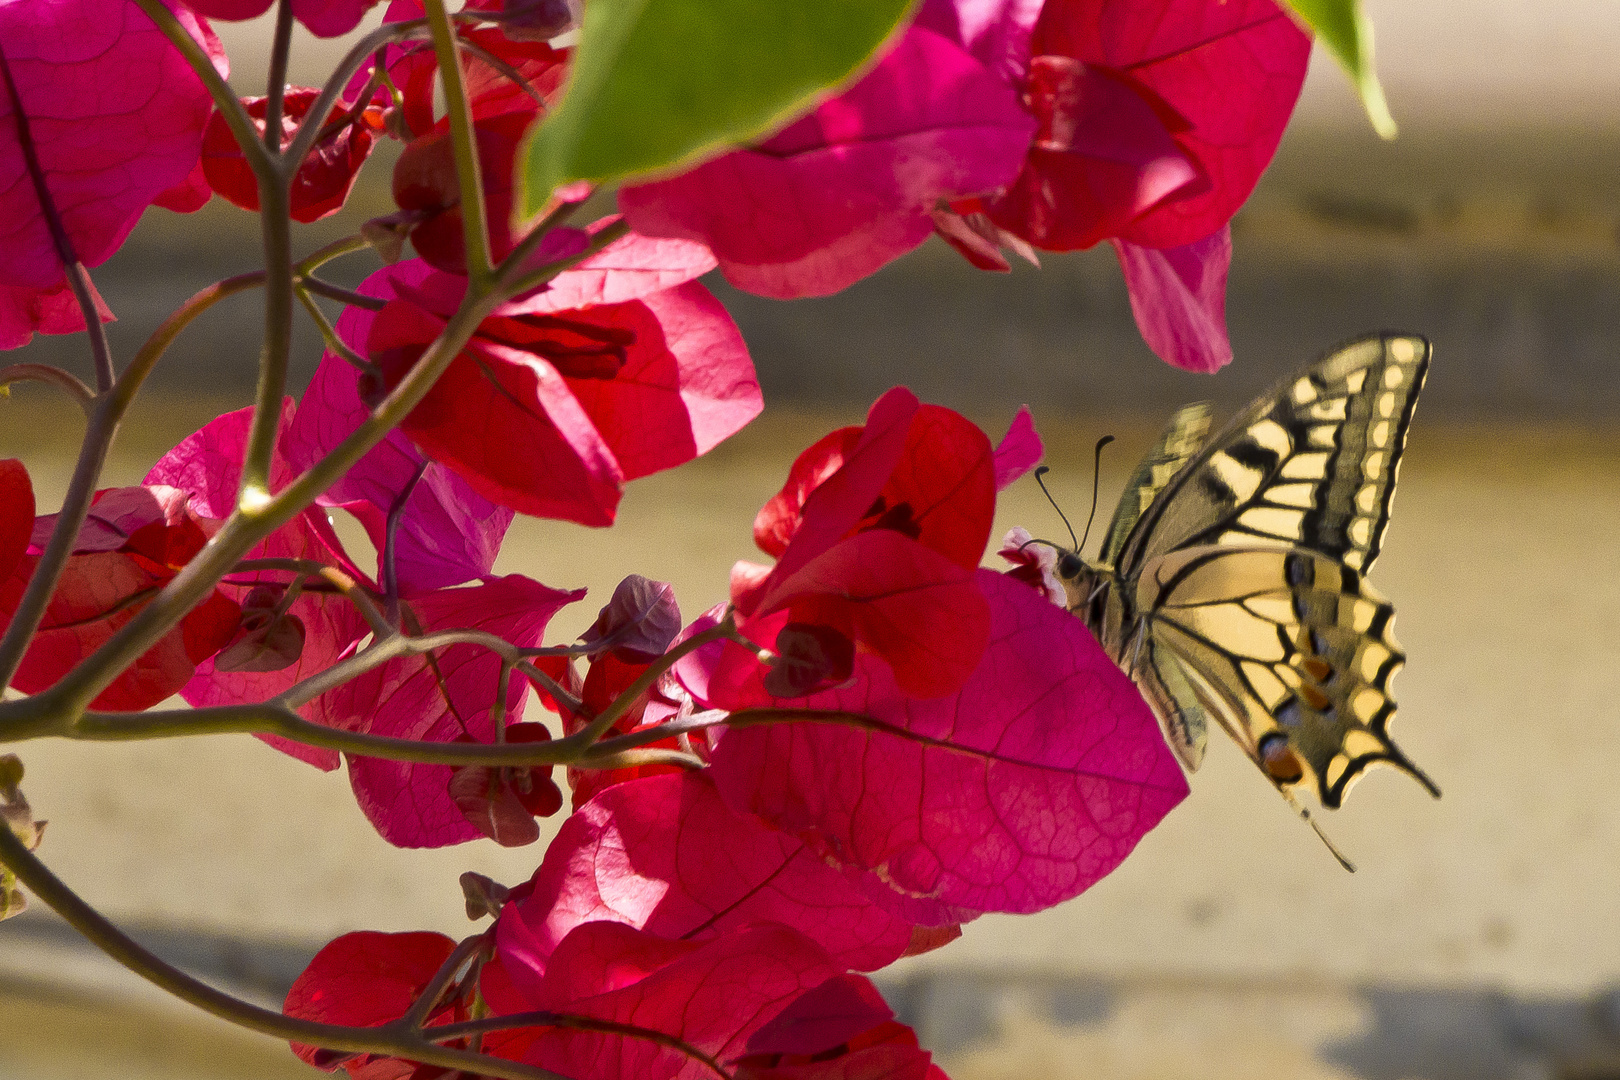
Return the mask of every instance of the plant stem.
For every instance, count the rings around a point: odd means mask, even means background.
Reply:
[[[95,294],[87,271],[81,262],[76,260],[65,265],[65,274],[85,321],[87,333],[91,346],[98,393],[105,394],[110,390],[117,378],[104,325],[95,301]]]
[[[472,114],[465,90],[456,37],[442,0],[423,0],[433,38],[452,140],[460,197],[459,206],[462,218],[466,269],[470,281],[469,292],[489,284],[493,271],[488,235],[480,163],[478,158]]]
[[[290,357],[294,297],[290,217],[290,185],[288,176],[278,167],[272,179],[259,178],[260,214],[265,262],[265,335],[260,357],[258,386],[242,469],[237,511],[252,518],[271,502],[270,469],[280,426]]]
[[[353,1028],[299,1019],[242,1001],[182,972],[131,939],[62,882],[8,829],[0,829],[0,861],[32,892],[111,958],[165,991],[225,1021],[272,1037],[335,1050],[391,1056],[504,1080],[565,1080],[549,1070],[476,1053],[440,1046],[423,1038],[423,1034],[390,1027]]]
[[[655,661],[611,703],[578,732],[562,741],[592,744],[602,737],[619,718],[623,716],[640,696],[650,690],[662,676],[684,657],[712,642],[726,638],[730,632],[730,618],[718,625],[693,636],[673,648]]]
[[[0,703],[0,738],[31,737],[41,734],[71,735],[69,728],[103,689],[210,593],[215,584],[250,549],[303,510],[383,438],[416,406],[468,341],[482,320],[505,298],[501,292],[479,295],[472,292],[407,374],[347,438],[252,515],[235,513],[197,556],[166,585],[162,592],[81,664],[51,688],[23,701]],[[617,236],[611,230],[602,230],[585,250],[546,269],[553,276],[591,255]],[[127,372],[113,393],[112,403],[121,403],[120,391],[133,372]],[[13,736],[8,720],[28,735]]]
[[[76,542],[78,534],[89,508],[122,412],[119,397],[109,394],[97,399],[56,525],[0,643],[0,688],[8,687],[36,631]]]
[[[374,311],[380,311],[388,303],[381,298],[369,296],[329,283],[312,275],[301,275],[298,280],[301,288],[308,292],[341,302],[347,305],[359,307]]]
[[[358,354],[342,341],[325,314],[313,300],[307,287],[308,278],[295,288],[296,297],[320,332],[327,348],[364,375],[369,375],[381,382],[380,372],[368,359]]]
[[[429,1018],[444,992],[461,968],[478,953],[491,944],[488,935],[480,933],[462,940],[452,951],[406,1013],[393,1025],[409,1030],[419,1030]]]
[[[135,355],[119,381],[115,393],[124,392],[131,398],[134,390],[150,372],[157,361],[185,327],[204,311],[223,299],[263,284],[266,276],[263,271],[256,271],[222,280],[197,292],[168,317],[153,333]]]
[[[289,0],[278,0],[267,81],[265,129],[263,135],[263,142],[267,152],[276,158],[281,154],[282,117],[293,22],[293,14]]]
[[[51,365],[31,363],[21,363],[0,368],[0,387],[8,387],[13,383],[31,381],[53,386],[71,397],[89,417],[95,406],[95,393],[80,380],[69,372]]]
[[[301,278],[312,273],[326,263],[342,256],[369,248],[370,244],[362,234],[352,234],[324,246],[297,262],[294,269],[297,276]]]

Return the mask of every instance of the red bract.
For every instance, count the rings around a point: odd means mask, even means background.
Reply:
[[[421,220],[411,231],[412,244],[424,261],[435,268],[452,274],[466,274],[460,187],[448,127],[438,127],[408,143],[395,166],[393,177],[393,198],[400,209],[420,215]],[[538,113],[529,110],[475,121],[474,132],[483,183],[484,203],[491,258],[500,260],[510,253],[516,241],[513,230],[514,163],[519,144]]]
[[[215,523],[202,522],[188,507],[185,494],[168,487],[137,487],[98,491],[87,521],[12,683],[28,694],[46,690],[130,621],[206,542]],[[217,588],[91,702],[94,709],[146,709],[186,686],[199,664],[221,649],[236,630],[242,611]],[[0,619],[9,625],[57,518],[51,514],[31,523],[35,547],[13,563],[8,577],[0,582]],[[18,506],[33,504],[24,474]],[[4,486],[16,487],[15,476],[4,478]]]
[[[857,646],[883,658],[908,694],[934,698],[959,688],[978,662],[988,636],[989,608],[971,579],[987,544],[995,500],[995,467],[989,439],[975,425],[948,409],[922,404],[908,391],[896,388],[874,403],[865,426],[834,431],[799,456],[782,491],[763,507],[755,522],[755,542],[778,560],[774,569],[741,563],[733,570],[731,596],[743,632],[782,657],[766,676],[748,650],[729,642],[708,690],[710,703],[733,708],[762,693],[785,698],[847,679]]]
[[[306,588],[288,609],[304,628],[305,638],[299,659],[286,667],[271,671],[221,670],[211,661],[199,664],[196,676],[182,689],[182,696],[194,706],[262,701],[327,668],[370,631],[349,600],[336,593]],[[188,437],[162,458],[145,479],[148,484],[163,483],[190,493],[192,510],[215,520],[227,518],[235,506],[251,411],[246,409],[223,415]],[[322,511],[315,507],[297,516],[248,553],[247,558],[293,558],[310,560],[339,569],[363,583],[366,576],[349,562]],[[244,601],[257,587],[284,592],[292,576],[282,571],[230,575],[231,584],[220,586],[226,594]],[[271,736],[259,736],[267,742],[300,759],[329,771],[340,763],[336,751],[312,747]],[[294,477],[296,468],[278,451],[272,462],[271,487],[278,491]],[[291,400],[285,401],[280,425],[283,439],[294,414]],[[313,708],[307,704],[300,710],[309,717]]]
[[[64,277],[53,286],[42,288],[28,286],[0,285],[0,351],[18,348],[28,344],[35,332],[47,334],[65,334],[86,330],[84,315]],[[114,321],[114,317],[97,292],[94,297],[101,322]]]
[[[373,144],[373,129],[380,121],[380,110],[367,110],[346,118],[341,109],[334,109],[325,122],[331,132],[318,140],[293,177],[291,192],[291,218],[301,222],[312,222],[336,212],[343,205]],[[233,204],[255,212],[260,207],[258,182],[222,114],[216,112],[209,122],[202,147],[202,168],[212,189]],[[292,141],[301,122],[321,92],[316,88],[289,87],[284,97],[281,144],[283,148]],[[256,96],[242,101],[258,132],[263,134],[268,99]]]
[[[317,37],[329,38],[343,35],[354,29],[363,17],[380,0],[290,0],[294,17]],[[237,21],[255,18],[268,10],[274,0],[186,0],[188,6],[203,15],[225,21]]]
[[[860,82],[755,148],[732,152],[673,178],[621,190],[618,202],[639,232],[701,240],[714,250],[729,281],[752,292],[779,298],[827,294],[843,288],[920,244],[933,230],[932,210],[939,201],[999,189],[1015,176],[1033,127],[1008,83],[959,43],[931,30],[913,26]]]
[[[538,838],[531,811],[523,806],[523,796],[549,781],[550,769],[465,769],[350,756],[350,777],[359,805],[386,840],[401,847],[438,847],[489,835],[507,844],[528,843]],[[405,656],[376,667],[310,703],[305,715],[330,726],[413,740],[492,743],[497,741],[491,715],[499,689],[500,658],[481,645],[455,644],[426,655]],[[405,606],[407,626],[414,635],[454,629],[483,629],[523,649],[539,645],[550,617],[585,593],[556,591],[518,574],[468,588],[442,590],[415,598]],[[516,725],[525,711],[528,682],[515,673],[509,677],[503,722]]]
[[[1309,37],[1271,0],[1048,0],[1034,31],[1024,99],[1040,124],[1022,174],[1000,197],[957,204],[964,214],[985,210],[992,225],[1043,249],[1067,251],[1112,239],[1125,272],[1133,310],[1145,340],[1165,360],[1188,370],[1212,372],[1232,359],[1224,322],[1225,283],[1231,250],[1225,227],[1273,156],[1302,84],[1310,50]],[[992,240],[946,232],[980,266],[999,259]]]
[[[762,400],[742,338],[720,304],[700,285],[685,279],[701,271],[687,244],[672,254],[668,243],[631,236],[555,279],[553,287],[496,310],[401,427],[426,454],[455,470],[482,496],[523,513],[601,526],[612,523],[623,482],[682,463],[706,452],[757,415]],[[442,329],[465,281],[433,273],[420,263],[404,263],[375,274],[362,289],[393,300],[379,314],[352,319],[346,340],[379,365],[387,388],[394,386]],[[594,305],[557,309],[552,303],[583,296],[602,297]],[[686,283],[665,288],[670,276]]]
[[[931,1054],[920,1049],[914,1031],[897,1021],[875,986],[865,977],[847,974],[835,977],[800,997],[753,1035],[734,1073],[737,1080],[948,1080],[943,1072],[931,1062]]]
[[[705,940],[754,922],[781,922],[809,936],[843,967],[873,971],[897,959],[910,943],[911,925],[879,908],[802,840],[767,827],[756,818],[727,809],[709,777],[688,772],[620,783],[584,803],[563,825],[532,880],[532,889],[503,920],[503,934],[523,933],[534,958],[545,958],[576,925],[597,920],[620,922],[672,939]]]
[[[50,290],[61,284],[63,268],[26,163],[20,136],[22,119],[68,238],[78,258],[88,266],[97,266],[117,250],[145,208],[164,191],[186,180],[196,163],[212,101],[188,63],[132,0],[60,0],[0,4],[0,273],[0,284]],[[223,74],[226,65],[217,40],[189,11],[176,11],[183,26],[208,49]],[[16,117],[7,81],[21,103],[23,118]]]
[[[743,1056],[751,1036],[793,1001],[843,971],[811,940],[784,926],[768,923],[733,931],[702,942],[672,941],[613,922],[594,922],[577,926],[546,958],[534,957],[521,942],[498,936],[498,966],[507,978],[484,978],[485,997],[497,1014],[544,1010],[630,1025],[681,1040],[686,1046],[721,1063]],[[567,1076],[606,1080],[695,1080],[715,1075],[709,1065],[680,1050],[625,1034],[540,1027],[523,1031],[528,1045],[518,1042],[499,1052]],[[502,913],[503,930],[512,916]]]
[[[1205,238],[1223,226],[1247,197],[1276,148],[1303,81],[1310,49],[1310,38],[1271,0],[1157,0],[1149,4],[1125,0],[1048,0],[1036,28],[1031,48],[1041,75],[1032,70],[1029,100],[1043,126],[1024,172],[1004,200],[991,206],[992,219],[1040,246],[1060,250],[1089,245],[1108,235],[1153,248],[1174,248]],[[1135,181],[1108,179],[1134,169]]]
[[[345,934],[324,946],[291,986],[282,1009],[286,1015],[315,1022],[360,1027],[379,1027],[403,1016],[453,951],[455,943],[443,934],[423,932],[389,934],[368,931]],[[367,1055],[351,1056],[332,1053],[295,1042],[290,1047],[305,1062],[332,1072],[340,1061],[355,1076],[371,1061],[383,1060]],[[453,1006],[436,1012],[429,1020],[442,1023],[466,1018]]]
[[[28,548],[35,521],[35,501],[30,478],[23,463],[17,459],[0,459],[0,580],[8,579]]]
[[[971,678],[951,697],[920,701],[908,693],[886,666],[862,657],[849,687],[795,700],[792,707],[847,714],[829,723],[798,722],[730,729],[720,740],[710,771],[727,803],[809,843],[832,863],[856,875],[866,894],[889,911],[921,925],[960,922],[987,911],[1033,912],[1074,896],[1110,872],[1187,792],[1186,782],[1139,693],[1078,620],[1020,582],[982,569],[973,578],[991,608],[991,641]]]

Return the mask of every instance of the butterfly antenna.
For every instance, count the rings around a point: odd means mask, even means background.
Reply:
[[[1089,531],[1095,517],[1097,506],[1100,477],[1100,458],[1103,448],[1114,440],[1114,435],[1105,435],[1097,443],[1094,452],[1093,497],[1084,535],[1076,548],[1077,552],[1082,548],[1089,537]]]
[[[1072,526],[1044,484],[1044,475],[1050,471],[1049,466],[1042,465],[1035,470],[1034,476],[1043,493],[1063,521],[1070,534],[1071,541],[1075,542],[1075,549],[1077,553],[1081,544],[1075,540],[1075,535]]]

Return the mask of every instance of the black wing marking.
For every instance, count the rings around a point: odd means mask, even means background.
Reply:
[[[1124,539],[1118,566],[1122,576],[1129,578],[1151,559],[1185,548],[1207,544],[1288,546],[1310,549],[1364,572],[1371,567],[1381,547],[1410,420],[1426,374],[1432,349],[1422,337],[1386,334],[1349,343],[1270,391],[1226,427],[1163,488]]]
[[[1112,567],[1125,547],[1126,540],[1137,521],[1169,482],[1205,444],[1211,421],[1211,406],[1205,401],[1184,406],[1176,413],[1149,453],[1141,461],[1124,490],[1112,519],[1099,556],[1102,565]]]
[[[1147,619],[1148,654],[1162,673],[1167,655],[1182,666],[1185,683],[1281,791],[1313,779],[1323,806],[1337,808],[1353,781],[1371,764],[1385,761],[1411,774],[1437,797],[1439,789],[1391,740],[1388,729],[1396,709],[1388,684],[1406,660],[1392,633],[1393,607],[1366,584],[1359,572],[1332,559],[1302,551],[1209,545],[1177,551],[1148,563],[1137,586],[1137,608]]]

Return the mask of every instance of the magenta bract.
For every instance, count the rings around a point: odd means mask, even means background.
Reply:
[[[904,693],[886,666],[861,657],[851,686],[795,700],[792,707],[835,711],[863,719],[748,727],[727,731],[715,752],[712,773],[726,802],[812,844],[826,859],[856,874],[867,896],[901,917],[924,925],[964,921],[986,911],[1033,912],[1074,896],[1110,872],[1189,790],[1152,714],[1135,688],[1078,620],[1024,584],[982,569],[974,576],[991,609],[991,641],[973,675],[956,695],[921,701]]]
[[[28,286],[0,285],[0,351],[21,348],[31,340],[34,333],[55,334],[77,333],[86,329],[84,315],[64,276],[57,284],[43,288]],[[97,292],[94,299],[102,322],[114,321],[114,316]]]
[[[381,580],[388,514],[395,501],[411,487],[395,530],[395,567],[401,594],[408,596],[489,575],[514,512],[487,501],[445,465],[428,461],[404,434],[394,430],[319,498],[320,505],[345,509],[363,525],[379,557],[378,576]],[[323,357],[282,443],[289,462],[303,469],[323,457],[357,429],[371,412],[361,399],[353,367],[330,352]],[[376,313],[351,305],[340,317],[336,329],[345,339],[364,340]],[[367,293],[389,279],[375,274],[360,290]]]
[[[622,189],[618,202],[639,232],[701,240],[713,249],[728,280],[742,289],[777,298],[827,294],[843,288],[920,244],[933,230],[932,210],[939,201],[998,189],[1016,175],[1034,124],[1019,106],[1011,86],[958,44],[932,30],[913,27],[859,83],[753,149],[737,150],[670,179]]]
[[[413,740],[495,742],[492,715],[499,684],[500,658],[480,645],[458,644],[434,651],[433,656],[413,655],[390,661],[315,699],[305,710],[310,718],[330,726]],[[450,766],[417,764],[351,756],[350,777],[359,806],[386,840],[400,847],[436,847],[470,840],[484,834],[462,814],[448,788],[454,771]],[[539,645],[550,617],[585,593],[554,590],[521,575],[510,575],[467,588],[439,590],[410,600],[404,608],[413,635],[449,629],[485,630],[523,649]],[[527,702],[528,680],[515,673],[509,677],[504,723],[520,722]]]
[[[1209,373],[1217,370],[1232,359],[1225,318],[1225,294],[1232,249],[1230,227],[1223,226],[1208,237],[1180,247],[1159,249],[1117,240],[1112,242],[1122,267],[1135,320],[1145,341],[1162,359],[1186,370]]]
[[[210,660],[198,665],[197,673],[180,693],[193,706],[232,704],[266,699],[327,668],[370,631],[349,600],[335,593],[305,590],[288,609],[303,625],[306,635],[301,656],[295,663],[275,671],[218,671]],[[222,521],[234,510],[252,410],[224,414],[184,440],[160,460],[146,478],[146,484],[165,484],[189,492],[193,509],[200,515]],[[338,569],[363,582],[366,576],[349,562],[322,511],[313,507],[292,520],[247,554],[249,558],[306,558]],[[284,588],[290,576],[282,571],[232,575],[236,584],[221,586],[222,591],[240,602],[258,585]],[[340,763],[336,752],[287,741],[275,736],[259,736],[267,742],[300,759],[329,771]],[[295,467],[278,451],[272,463],[271,487],[278,490],[295,476]],[[283,440],[295,410],[290,399],[284,403],[281,424]],[[301,711],[310,718],[313,708],[308,704]]]
[[[347,33],[355,28],[368,10],[381,0],[290,0],[294,17],[317,37],[336,37]],[[237,21],[255,18],[268,10],[274,0],[185,0],[188,6],[203,15],[225,21]]]
[[[212,109],[211,99],[188,64],[133,0],[16,0],[0,5],[0,59],[22,105],[29,134],[54,203],[76,255],[87,266],[97,266],[118,249],[147,206],[162,193],[187,179],[198,162],[203,131]],[[62,281],[62,266],[25,161],[9,93],[0,93],[0,284],[52,289]],[[176,4],[178,18],[209,51],[223,74],[225,56],[206,24]]]
[[[759,924],[700,942],[671,941],[615,922],[584,923],[567,935],[539,968],[518,935],[505,934],[513,915],[503,912],[498,957],[510,981],[500,989],[486,976],[484,990],[496,1013],[547,1010],[627,1024],[669,1035],[721,1063],[742,1056],[752,1035],[803,993],[844,972],[817,945],[792,929],[775,923]],[[714,1075],[709,1066],[671,1047],[615,1033],[536,1028],[519,1059],[565,1075],[600,1080],[696,1080]]]
[[[539,963],[574,926],[599,919],[620,922],[672,939],[705,940],[754,922],[773,921],[796,927],[833,956],[842,967],[876,971],[899,957],[910,941],[911,925],[879,908],[800,839],[768,828],[754,816],[727,809],[708,776],[689,773],[642,778],[601,791],[565,822],[532,880],[532,893],[517,904],[518,915],[530,930],[534,959]]]
[[[1065,250],[1113,237],[1150,248],[1174,248],[1201,240],[1225,225],[1247,196],[1274,153],[1303,82],[1311,40],[1272,0],[1048,0],[1034,31],[1028,101],[1043,125],[1024,172],[1005,199],[990,206],[995,222],[1045,248]]]

